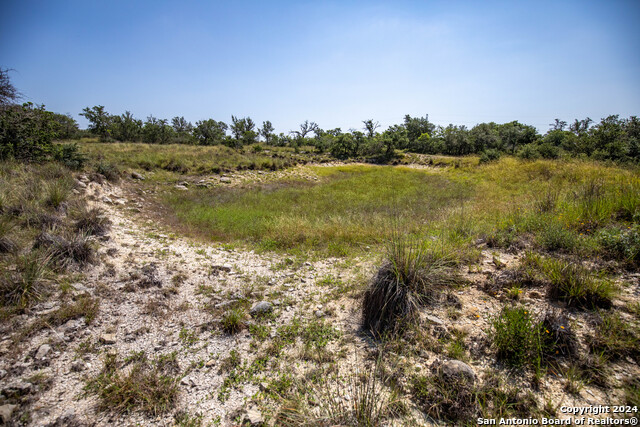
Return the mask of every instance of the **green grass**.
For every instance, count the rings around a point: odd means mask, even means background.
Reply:
[[[396,224],[409,232],[419,233],[427,223],[436,220],[448,206],[458,204],[471,196],[472,186],[456,183],[433,173],[405,168],[362,166],[346,166],[331,168],[312,168],[321,178],[317,184],[300,181],[283,181],[250,189],[219,189],[199,190],[180,193],[173,192],[166,196],[165,203],[173,209],[179,221],[198,234],[218,240],[243,240],[274,249],[307,248],[340,254],[346,248],[352,251],[369,244],[380,242],[384,232]]]
[[[276,170],[311,161],[327,161],[327,157],[314,154],[311,147],[303,147],[297,150],[287,147],[270,147],[258,152],[250,147],[245,147],[241,150],[235,150],[225,146],[198,146],[175,144],[160,145],[156,144],[134,143],[106,143],[88,142],[83,140],[78,143],[81,150],[87,154],[94,169],[107,170],[110,176],[117,177],[119,169],[129,169],[141,171],[148,171],[156,173],[161,177],[173,177],[177,174],[193,174],[191,175],[218,173],[239,170]]]
[[[104,365],[100,373],[87,381],[84,391],[97,395],[99,399],[99,409],[119,413],[128,413],[134,411],[141,411],[151,416],[156,416],[172,409],[175,405],[178,393],[178,377],[174,376],[177,367],[176,362],[160,356],[154,360],[150,360],[143,353],[120,361],[116,354],[107,354],[104,361]]]

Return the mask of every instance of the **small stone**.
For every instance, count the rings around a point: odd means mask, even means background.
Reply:
[[[315,313],[315,315],[317,318],[321,318],[324,317],[325,313],[321,310],[317,310]]]
[[[3,424],[7,425],[10,422],[13,412],[17,406],[18,405],[6,404],[1,406],[0,407],[0,420]]]
[[[116,343],[116,338],[115,334],[103,334],[100,338],[100,342],[107,345],[111,345]]]
[[[104,196],[102,199],[102,200],[104,203],[113,204],[113,200],[107,196]]]
[[[446,324],[441,319],[435,316],[430,315],[426,315],[425,317],[429,322],[438,325],[443,326]]]
[[[211,359],[209,360],[205,363],[205,367],[209,368],[215,365],[216,364],[216,360],[215,359]]]
[[[88,182],[89,180],[87,176],[82,174],[80,175],[78,175],[78,180],[84,182]]]
[[[231,179],[227,177],[222,177],[218,180],[222,183],[231,183]]]
[[[4,378],[7,374],[7,371],[3,369],[0,369],[0,379]]]
[[[251,427],[259,427],[264,425],[264,419],[261,414],[260,411],[255,408],[250,408],[246,413],[244,420],[248,422]]]
[[[74,372],[79,372],[83,371],[86,367],[85,362],[84,362],[81,360],[75,360],[71,365],[71,371]]]
[[[185,191],[185,190],[189,190],[188,189],[187,187],[183,185],[178,184],[174,186],[174,188]]]
[[[132,178],[140,180],[144,180],[144,177],[139,173],[134,171],[130,173]]]
[[[51,350],[51,346],[47,344],[42,344],[38,349],[36,353],[35,358],[41,360],[45,358],[49,353]]]
[[[231,270],[231,266],[227,264],[223,264],[225,265],[214,265],[211,267],[211,271],[214,272],[219,272],[221,271],[226,272],[230,272]]]
[[[186,181],[182,181],[177,184],[178,185],[182,185],[180,186],[188,187],[189,183]]]
[[[76,181],[75,184],[77,186],[84,189],[85,188],[87,187],[87,184],[81,181]]]
[[[463,377],[472,382],[474,382],[476,377],[475,373],[471,367],[465,363],[461,361],[457,360],[449,360],[441,364],[439,368],[439,373],[444,376],[449,378],[458,377]]]
[[[250,311],[250,315],[254,317],[262,315],[269,313],[273,310],[273,304],[267,301],[261,301],[252,307]]]

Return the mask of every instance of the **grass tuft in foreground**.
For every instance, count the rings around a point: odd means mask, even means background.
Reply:
[[[126,413],[138,410],[153,416],[167,412],[173,408],[177,400],[179,378],[174,376],[175,372],[175,363],[167,363],[167,358],[161,356],[154,360],[149,360],[145,354],[139,354],[124,360],[118,360],[117,354],[107,354],[104,361],[104,365],[100,373],[88,381],[85,387],[86,392],[96,394],[99,399],[99,406],[101,410],[106,410],[118,413]]]
[[[434,299],[438,291],[446,287],[459,283],[460,279],[454,269],[455,259],[451,254],[432,246],[427,246],[418,240],[409,238],[396,233],[389,241],[387,245],[386,261],[373,278],[365,293],[362,305],[363,315],[363,327],[379,337],[388,332],[395,334],[400,331],[404,322],[411,322],[415,317],[418,307]]]

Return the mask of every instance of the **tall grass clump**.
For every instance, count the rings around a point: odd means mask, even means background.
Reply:
[[[304,399],[299,396],[291,397],[285,400],[276,417],[276,425],[288,427],[299,426],[328,426],[341,425],[369,427],[375,427],[387,425],[389,420],[400,415],[402,406],[397,395],[384,384],[390,379],[382,366],[381,358],[374,364],[363,367],[354,365],[345,376],[335,373],[324,376],[319,383],[310,387],[299,385],[298,388]],[[307,403],[312,401],[312,406]]]
[[[598,307],[607,308],[611,306],[612,298],[615,293],[615,286],[608,280],[595,277],[592,272],[577,264],[557,259],[545,259],[543,267],[545,276],[549,281],[548,296],[552,299],[563,301],[568,305],[573,307],[588,308],[594,308]]]
[[[96,394],[99,399],[99,409],[120,413],[128,413],[135,410],[139,410],[149,415],[154,416],[167,412],[175,406],[178,393],[178,378],[174,376],[177,366],[166,356],[161,356],[154,360],[150,360],[143,353],[124,360],[118,360],[117,354],[107,354],[101,372],[96,376],[88,381],[85,387],[86,392]]]
[[[454,270],[454,257],[441,248],[427,246],[416,238],[403,236],[396,232],[389,239],[386,249],[386,260],[371,281],[365,293],[362,305],[363,313],[363,327],[379,337],[388,332],[395,333],[400,331],[403,323],[414,320],[418,307],[433,300],[440,289],[458,283],[460,277]]]
[[[39,251],[33,251],[30,253],[17,256],[15,260],[15,268],[11,270],[7,270],[0,279],[0,300],[3,306],[12,305],[16,305],[23,308],[40,299],[45,295],[49,282],[49,265],[51,261],[50,256]]]

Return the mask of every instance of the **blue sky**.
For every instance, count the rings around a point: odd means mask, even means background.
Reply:
[[[519,120],[545,131],[553,119],[600,118],[610,114],[640,115],[640,1],[411,1],[254,1],[204,2],[174,1],[64,1],[0,0],[0,66],[15,69],[11,79],[27,100],[44,104],[53,111],[72,114],[83,125],[87,124],[78,114],[85,106],[104,105],[109,112],[119,114],[128,110],[142,120],[151,114],[162,119],[182,115],[192,122],[208,118],[230,122],[231,115],[252,117],[257,123],[270,119],[278,132],[288,132],[308,118],[324,128],[360,128],[362,120],[373,118],[385,126],[402,121],[403,115],[424,116],[439,124],[463,124],[470,127],[479,122]]]

